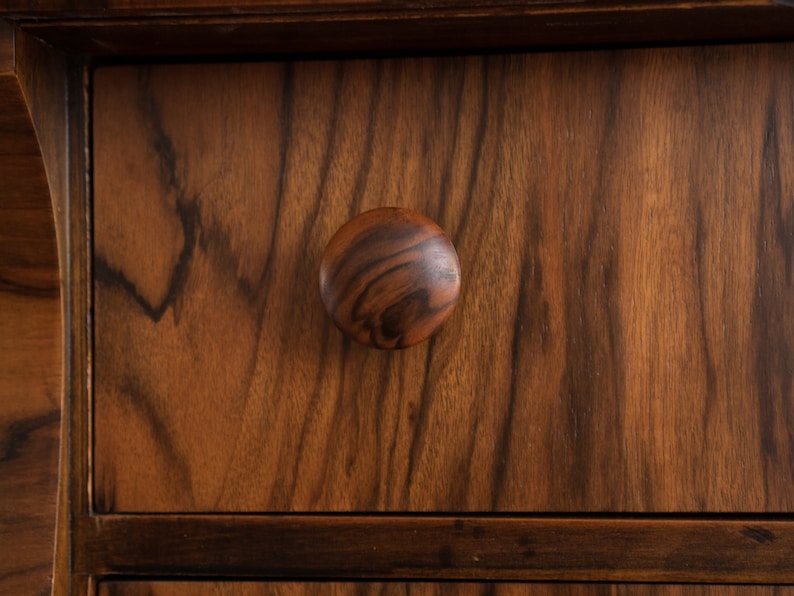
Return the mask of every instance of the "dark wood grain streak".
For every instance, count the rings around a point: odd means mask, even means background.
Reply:
[[[648,596],[708,596],[714,594],[725,596],[789,596],[794,590],[790,587],[748,586],[639,585],[635,584],[601,585],[564,584],[466,583],[391,582],[387,583],[319,582],[300,583],[296,582],[176,582],[172,581],[142,582],[121,582],[109,581],[100,583],[99,595],[104,596],[158,596],[164,594],[179,596],[186,594],[201,596],[291,596],[315,595],[344,596],[406,596],[410,595],[427,596],[458,595],[465,596],[535,595],[540,596],[619,596],[623,595]]]
[[[791,522],[757,519],[734,520],[493,518],[346,516],[100,516],[79,521],[74,539],[83,547],[76,553],[75,570],[79,574],[156,576],[294,578],[468,579],[554,581],[768,583],[791,583],[794,579],[794,537]]]
[[[33,6],[6,3],[0,12],[20,20],[23,28],[57,46],[101,56],[150,55],[207,55],[280,52],[383,51],[534,47],[595,44],[646,43],[790,39],[794,34],[789,7],[783,3],[735,0],[684,2],[597,2],[453,2],[445,1],[394,3],[379,2],[252,2],[231,8],[216,2],[146,2],[41,4]]]
[[[794,326],[789,322],[794,310],[794,279],[792,275],[792,262],[794,258],[794,212],[790,200],[793,188],[781,173],[780,169],[791,152],[790,146],[794,139],[794,128],[791,122],[780,121],[778,103],[782,104],[789,113],[794,112],[794,95],[786,94],[779,97],[769,97],[767,107],[762,168],[759,173],[760,193],[764,200],[758,214],[758,230],[756,252],[758,267],[752,313],[757,325],[754,340],[758,350],[756,363],[759,386],[765,397],[759,410],[759,423],[789,434],[790,444],[794,444],[794,401],[790,397],[794,392]],[[768,486],[778,486],[786,470],[794,470],[794,450],[780,450],[766,434],[762,440],[764,479]],[[770,354],[763,356],[759,352],[767,348]]]
[[[792,391],[791,230],[792,48],[789,44],[451,58],[101,68],[95,74],[94,152],[96,505],[100,512],[313,511],[790,512],[794,506],[794,444],[789,427]],[[352,212],[392,204],[424,212],[449,231],[466,275],[454,320],[427,344],[403,354],[372,354],[332,334],[316,289],[317,270],[325,243]]]

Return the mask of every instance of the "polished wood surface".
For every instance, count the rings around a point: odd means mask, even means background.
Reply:
[[[435,222],[414,211],[389,207],[381,207],[356,216],[337,231],[326,246],[319,267],[320,293],[324,306],[338,328],[360,344],[383,349],[398,349],[412,346],[427,340],[452,313],[459,297],[461,278],[459,261],[453,245]]]
[[[256,583],[232,582],[228,583],[210,582],[205,583],[177,582],[105,582],[100,584],[98,594],[102,596],[157,596],[161,595],[232,596],[293,596],[316,595],[341,596],[437,596],[450,595],[473,596],[517,596],[521,595],[544,596],[717,596],[790,596],[794,591],[793,587],[781,588],[752,586],[626,585],[536,584],[433,583],[350,583],[338,582],[303,583],[291,582]]]
[[[716,583],[794,583],[794,533],[791,522],[765,518],[721,519],[648,518],[523,516],[289,515],[200,515],[108,515],[82,518],[75,526],[75,542],[80,545],[74,560],[75,573],[105,576],[243,578],[344,578],[461,580]]]
[[[94,504],[99,512],[283,511],[790,512],[794,509],[794,444],[791,439],[794,320],[792,301],[793,46],[787,44],[452,58],[107,67],[94,76]],[[341,339],[323,311],[315,282],[323,247],[336,229],[356,213],[384,204],[412,208],[436,220],[455,243],[466,278],[455,314],[429,343],[398,353],[374,352]]]
[[[0,21],[0,527],[0,594],[46,594],[52,583],[61,405],[61,317],[58,266],[52,208],[44,165],[21,85],[14,68],[13,31]]]
[[[99,574],[145,577],[165,568],[175,575],[195,576],[207,573],[208,563],[221,562],[215,573],[208,573],[216,583],[201,585],[212,593],[234,592],[241,586],[260,594],[263,585],[219,582],[220,568],[233,576],[236,568],[246,570],[247,577],[289,577],[290,569],[323,570],[344,577],[537,578],[539,571],[521,564],[512,571],[495,568],[490,562],[465,561],[460,557],[481,555],[475,549],[478,537],[447,539],[448,528],[426,517],[401,517],[404,524],[396,533],[388,529],[395,521],[380,516],[270,518],[266,516],[95,516],[91,514],[93,484],[90,474],[93,308],[86,213],[91,213],[90,205],[85,207],[86,184],[91,182],[92,164],[83,161],[89,143],[83,143],[91,122],[82,118],[86,89],[79,63],[82,58],[70,55],[72,79],[68,95],[63,85],[53,87],[50,67],[37,59],[60,48],[101,55],[238,54],[245,52],[389,51],[427,48],[478,48],[511,45],[538,47],[571,43],[611,44],[623,42],[792,37],[792,26],[785,7],[759,2],[637,4],[620,6],[602,3],[603,11],[591,2],[575,4],[568,10],[562,3],[545,3],[552,10],[523,12],[504,5],[486,7],[488,13],[478,14],[473,2],[468,6],[474,10],[449,11],[423,2],[421,7],[391,7],[384,11],[350,6],[350,12],[333,14],[322,0],[302,8],[306,14],[287,14],[298,5],[263,8],[262,16],[252,14],[257,9],[255,1],[247,15],[214,16],[210,5],[202,15],[200,9],[180,3],[181,17],[137,18],[156,9],[144,9],[142,3],[120,8],[111,2],[93,3],[79,1],[57,4],[57,0],[37,2],[35,6],[13,0],[0,5],[0,14],[18,13],[22,29],[17,30],[16,58],[7,50],[11,29],[0,24],[0,272],[16,284],[20,280],[43,295],[16,301],[6,283],[0,291],[0,446],[4,457],[0,460],[0,593],[47,593],[52,555],[53,464],[57,463],[57,423],[55,409],[50,410],[50,424],[26,431],[6,414],[22,402],[24,410],[33,413],[42,404],[40,388],[46,383],[51,389],[60,368],[62,347],[53,348],[52,339],[60,336],[60,320],[56,322],[53,287],[38,266],[50,259],[45,267],[54,271],[52,221],[38,212],[43,177],[40,161],[24,154],[30,138],[30,114],[38,134],[37,147],[43,156],[50,185],[58,231],[69,231],[60,240],[67,249],[62,255],[62,270],[69,287],[65,295],[68,323],[65,343],[67,394],[73,400],[69,402],[70,441],[61,442],[70,448],[70,458],[64,460],[61,502],[67,515],[62,516],[59,530],[69,543],[62,545],[56,574],[56,593],[95,594]],[[679,122],[671,138],[700,139],[698,150],[706,146],[705,156],[726,158],[721,162],[710,161],[713,168],[727,172],[719,183],[717,173],[706,174],[705,158],[702,164],[688,167],[686,157],[670,158],[669,141],[663,154],[681,172],[685,170],[692,190],[682,203],[692,215],[692,205],[706,206],[707,199],[696,197],[703,188],[714,189],[714,196],[741,186],[740,180],[764,199],[759,204],[727,201],[722,220],[731,232],[742,232],[750,241],[734,239],[729,232],[720,232],[716,238],[711,227],[721,220],[713,205],[693,218],[697,221],[697,254],[720,255],[716,275],[704,266],[699,279],[726,282],[701,291],[701,308],[691,309],[691,291],[686,302],[688,313],[719,311],[722,317],[703,318],[703,357],[694,359],[693,370],[707,362],[706,399],[696,392],[694,419],[675,429],[671,423],[662,425],[661,439],[658,435],[663,412],[680,413],[681,405],[646,401],[635,405],[636,415],[618,419],[619,433],[630,433],[626,420],[640,423],[640,437],[627,440],[627,454],[642,440],[653,439],[633,462],[633,467],[650,465],[644,495],[665,495],[654,499],[650,510],[663,512],[669,503],[689,503],[693,484],[697,490],[710,492],[692,511],[713,509],[714,501],[742,511],[756,510],[746,504],[764,502],[757,510],[791,511],[784,498],[766,496],[788,489],[791,444],[782,437],[790,419],[790,310],[785,299],[790,294],[790,280],[786,275],[792,246],[786,242],[791,230],[790,203],[786,201],[786,157],[790,143],[784,142],[792,114],[788,82],[782,65],[791,55],[779,49],[673,50],[680,63],[691,61],[691,64],[677,66],[695,76],[662,76],[660,80],[678,82],[679,97],[670,89],[662,89],[658,100],[652,99],[649,81],[635,88],[638,67],[615,53],[609,79],[612,96],[618,99],[613,120],[629,111],[647,134],[650,121],[660,114],[659,104],[671,104],[661,111],[665,122]],[[624,516],[623,520],[595,516],[584,543],[575,524],[589,521],[573,518],[535,518],[523,516],[509,522],[519,528],[532,528],[549,539],[540,548],[542,557],[550,557],[558,565],[552,572],[562,579],[581,577],[609,580],[793,582],[790,515],[730,515],[728,523],[719,517]],[[715,587],[629,585],[530,586],[533,594],[541,590],[570,593],[786,594],[786,588]],[[411,424],[420,421],[417,448],[411,448],[415,461],[426,462],[427,453],[442,445],[440,456],[448,459],[449,454],[464,462],[458,442],[450,447],[434,440],[439,403],[434,396],[418,411],[406,410]],[[361,428],[363,432],[348,441],[348,452],[356,452],[352,445],[380,443],[384,431],[382,425],[374,432],[364,427],[371,420],[386,420],[372,410],[349,412],[350,399],[336,410],[346,414],[341,418],[344,429]],[[486,63],[497,64],[492,77],[482,69],[483,92],[479,97],[488,105],[487,113],[502,101],[498,93],[487,91],[516,65],[493,56]],[[716,443],[716,451],[707,459],[705,469],[685,474],[684,481],[671,476],[673,484],[667,488],[661,478],[668,473],[674,474],[689,452],[709,453],[709,444]],[[313,418],[307,413],[317,404],[313,401],[305,410],[301,402],[294,411],[284,413],[284,404],[276,405],[282,421],[303,419],[307,425],[326,424],[327,412]],[[272,542],[268,530],[282,532],[296,557],[290,567],[279,567],[278,545]],[[755,284],[746,284],[750,274],[740,268],[750,263],[749,257],[739,259],[737,273],[729,272],[728,260],[740,252],[736,245],[756,256]],[[353,544],[359,564],[343,549],[326,559],[317,556],[325,552],[323,538],[347,540],[342,545]],[[317,443],[299,441],[300,453],[292,476],[304,478],[298,470],[318,453]],[[665,366],[649,381],[668,391],[664,384],[677,377],[676,361],[665,360]],[[433,396],[439,380],[439,356],[428,356],[427,396]],[[557,79],[564,77],[558,70],[568,68],[571,76],[585,68],[553,61],[544,64],[543,74]],[[438,586],[479,592],[479,584],[410,584],[412,591],[433,592]],[[408,591],[408,584],[355,584],[357,591]],[[36,106],[40,97],[46,104],[59,97],[61,108],[73,110],[68,127],[64,116]],[[372,556],[362,550],[374,543],[402,553],[402,559]],[[572,423],[562,433],[588,426],[592,412],[570,411]],[[462,521],[464,528],[474,520],[490,532],[500,527],[500,516],[467,518]],[[369,507],[377,499],[364,499],[364,509],[414,507],[408,498],[394,499],[390,504]],[[743,286],[752,285],[758,297],[730,306],[742,289],[731,284],[738,280]],[[509,528],[488,543],[492,553],[499,559],[501,549],[514,546],[498,540],[509,540]],[[757,155],[762,146],[764,175],[749,183],[758,174],[758,160],[731,161],[732,157]],[[686,236],[688,228],[673,216],[665,224],[670,234]],[[745,426],[747,410],[736,391],[755,384],[756,390],[749,390],[750,424]],[[608,147],[613,140],[626,138],[627,127],[617,127],[617,132],[605,136],[599,147]],[[750,332],[736,333],[742,326],[730,318],[750,311]],[[212,498],[188,496],[191,510],[212,506]],[[200,584],[160,583],[154,588],[166,593]],[[255,556],[264,543],[271,557],[265,573]],[[472,499],[451,495],[452,489],[436,500],[439,504],[468,502]],[[612,169],[639,171],[636,154],[624,156],[624,161],[637,162],[620,167],[612,160]],[[746,146],[747,123],[764,131],[763,142],[757,137]],[[440,395],[444,408],[459,418],[465,405],[450,405],[447,394]],[[349,493],[340,497],[348,502],[339,509],[355,509],[363,501]],[[639,108],[626,108],[629,101],[640,99],[644,110],[649,104],[656,108],[638,118]],[[281,590],[312,590],[317,584],[279,584]],[[519,417],[527,402],[513,399],[511,420]],[[19,45],[20,39],[35,42],[43,51],[30,53]],[[366,89],[368,75],[353,74],[355,87]],[[337,471],[346,468],[339,463],[339,445],[329,451]],[[339,90],[349,89],[351,72],[334,64],[345,74]],[[682,144],[694,165],[704,156]],[[680,135],[681,121],[696,124],[695,131]],[[587,497],[566,498],[564,506],[585,504]],[[24,201],[21,209],[6,209],[10,197]],[[644,191],[667,180],[663,177],[636,187]],[[512,587],[496,583],[483,591],[512,591]],[[481,409],[471,412],[468,420],[486,422]],[[352,381],[346,377],[339,396],[349,396]],[[411,534],[415,530],[432,541],[419,545]],[[470,63],[463,68],[470,89],[474,70]],[[648,153],[648,139],[643,137],[632,145]],[[645,355],[653,356],[655,337],[649,335]],[[277,508],[291,507],[289,496],[278,497]],[[622,223],[609,219],[622,238],[627,233]],[[17,389],[35,385],[20,403]],[[327,504],[304,498],[315,510],[325,509]],[[363,478],[353,458],[350,477]],[[183,443],[175,443],[173,462],[178,462]],[[283,490],[301,495],[300,481]],[[482,439],[473,440],[473,454],[480,455]],[[682,98],[697,90],[691,109]],[[92,18],[80,20],[76,11],[93,11]],[[379,63],[383,73],[393,72],[392,62]],[[377,388],[362,387],[358,393],[382,394]],[[205,476],[198,474],[195,485],[206,490]],[[101,492],[102,508],[110,502],[108,489]],[[693,437],[698,420],[702,420],[702,438]],[[288,70],[305,74],[305,65],[292,65]],[[365,489],[391,481],[380,476]],[[672,184],[678,198],[686,194],[680,189],[683,182]],[[572,118],[573,101],[560,106]],[[209,538],[212,549],[201,550],[201,539]],[[154,478],[169,480],[168,472],[154,472]],[[101,585],[129,590],[130,583]],[[758,354],[748,359],[748,339]],[[392,368],[383,375],[384,386],[391,382]],[[647,279],[655,279],[661,268],[651,268]],[[49,19],[28,18],[34,9]],[[725,374],[725,367],[738,364],[740,370]],[[736,449],[737,437],[752,444]],[[619,502],[623,502],[625,490],[618,481]],[[750,87],[736,96],[733,85]],[[620,526],[635,517],[637,524],[631,528]],[[247,495],[241,500],[258,511],[259,503],[252,505]],[[444,545],[453,544],[463,550],[441,550]],[[678,293],[678,284],[660,284]],[[336,584],[342,593],[354,584]],[[152,410],[151,419],[156,422],[162,412]],[[285,96],[298,88],[285,84]],[[722,69],[726,67],[733,73],[723,80]],[[373,138],[383,141],[382,132],[373,131]],[[196,418],[205,421],[211,416],[205,411]],[[562,535],[564,548],[553,550]],[[174,550],[159,552],[161,542]],[[65,62],[55,66],[66,76]],[[662,312],[658,327],[670,318]],[[771,258],[765,252],[770,247],[778,253]],[[441,60],[437,64],[454,64],[459,60]],[[602,468],[590,476],[609,475]],[[319,86],[327,101],[333,95]],[[590,553],[600,552],[604,558],[592,559]],[[666,71],[668,67],[657,65],[652,71]],[[373,126],[381,126],[379,117],[373,116]],[[373,469],[383,470],[382,457]],[[224,501],[227,510],[241,509]],[[494,120],[486,117],[486,133]],[[728,426],[728,434],[719,434],[718,429]],[[689,321],[682,325],[689,332],[693,326]],[[626,279],[625,267],[620,267],[622,281]],[[517,501],[500,501],[499,508]],[[653,167],[643,172],[652,179]],[[660,210],[668,218],[666,202]],[[262,499],[266,507],[277,501]],[[535,525],[549,522],[544,531]],[[734,344],[742,354],[731,354]],[[446,72],[445,68],[434,66],[435,72]],[[296,105],[285,99],[280,106]],[[435,176],[429,171],[422,183]],[[355,346],[342,346],[355,354]],[[736,214],[750,205],[749,213]],[[438,467],[447,474],[450,465]],[[166,510],[168,497],[160,498]],[[289,126],[286,129],[290,138],[295,136]],[[349,363],[349,353],[339,359]],[[31,180],[39,181],[20,191]],[[648,217],[659,217],[657,208]],[[436,376],[429,376],[431,362]],[[394,440],[395,450],[404,443]],[[602,428],[603,416],[594,428]],[[762,429],[775,428],[767,436]],[[193,479],[185,483],[193,491]],[[684,259],[677,264],[686,271]],[[504,444],[515,442],[515,438],[505,439]],[[631,486],[640,485],[637,475]],[[242,481],[239,470],[232,475]],[[756,217],[756,226],[746,223]],[[470,469],[482,462],[476,458]],[[741,70],[749,65],[749,76]],[[654,361],[658,367],[660,348]],[[462,122],[471,121],[471,116],[464,116]],[[45,44],[33,37],[47,38]],[[699,439],[704,445],[693,449]],[[589,74],[583,80],[594,83]],[[675,305],[661,302],[671,310]],[[163,493],[174,489],[159,487]],[[550,136],[550,127],[541,136]],[[647,259],[643,252],[636,260]],[[629,189],[628,181],[619,189]],[[503,470],[512,469],[505,461]],[[119,553],[132,555],[125,560]],[[235,542],[248,536],[248,542]],[[34,372],[28,379],[23,372]],[[47,407],[54,407],[57,397]],[[738,479],[738,486],[728,484]]]

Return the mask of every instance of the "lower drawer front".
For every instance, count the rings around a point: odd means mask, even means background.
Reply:
[[[93,80],[94,498],[98,512],[307,511],[600,512],[794,512],[794,300],[794,45],[782,44],[470,57],[102,67]],[[375,351],[346,341],[324,313],[316,279],[323,248],[337,228],[360,211],[386,205],[410,208],[437,220],[457,247],[462,273],[461,301],[438,335],[423,345],[395,353]]]
[[[99,585],[98,596],[309,596],[316,595],[339,596],[517,596],[529,595],[546,596],[788,596],[794,595],[794,587],[680,585],[602,584],[579,584],[437,583],[402,582],[376,583],[356,582],[334,583],[330,582],[314,583],[280,582],[258,583],[236,582],[104,582]]]

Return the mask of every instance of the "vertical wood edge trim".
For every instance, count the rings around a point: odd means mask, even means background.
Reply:
[[[458,579],[633,582],[794,583],[794,522],[752,518],[727,520],[542,518],[350,516],[221,516],[181,515],[135,516],[113,515],[80,518],[75,526],[75,541],[80,547],[75,559],[75,573],[108,576],[263,577],[421,579],[452,580]]]
[[[82,361],[84,365],[78,372],[83,375],[84,391],[81,398],[86,411],[80,413],[83,421],[84,433],[79,449],[79,454],[83,463],[81,479],[84,500],[81,504],[81,511],[93,512],[93,390],[92,386],[93,372],[93,319],[92,228],[92,182],[93,170],[91,152],[91,71],[87,62],[83,60],[75,70],[75,78],[79,78],[79,85],[75,82],[75,92],[80,94],[79,100],[69,102],[79,113],[79,138],[75,139],[75,172],[80,174],[80,186],[76,188],[72,196],[79,198],[81,220],[85,230],[84,234],[77,236],[81,241],[82,290],[84,294],[79,313],[82,318],[78,323],[82,323],[85,357]]]
[[[70,584],[72,594],[93,594],[93,579],[75,573],[76,559],[84,550],[80,537],[79,525],[81,520],[91,513],[90,463],[91,445],[91,336],[90,314],[91,304],[89,247],[90,197],[88,149],[88,121],[87,84],[89,73],[88,64],[78,57],[70,57],[67,68],[68,126],[67,198],[64,216],[67,227],[65,275],[68,281],[64,295],[66,316],[65,325],[68,330],[66,350],[67,368],[66,379],[69,426],[67,494],[69,517],[68,569],[62,571],[68,576],[64,581]]]

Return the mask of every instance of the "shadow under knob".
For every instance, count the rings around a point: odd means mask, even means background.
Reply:
[[[325,250],[320,267],[320,290],[323,303],[336,326],[349,337],[362,344],[382,349],[404,348],[424,341],[434,333],[454,309],[460,290],[460,266],[455,248],[439,226],[430,219],[407,209],[390,207],[374,209],[361,214],[344,224],[330,240]]]

